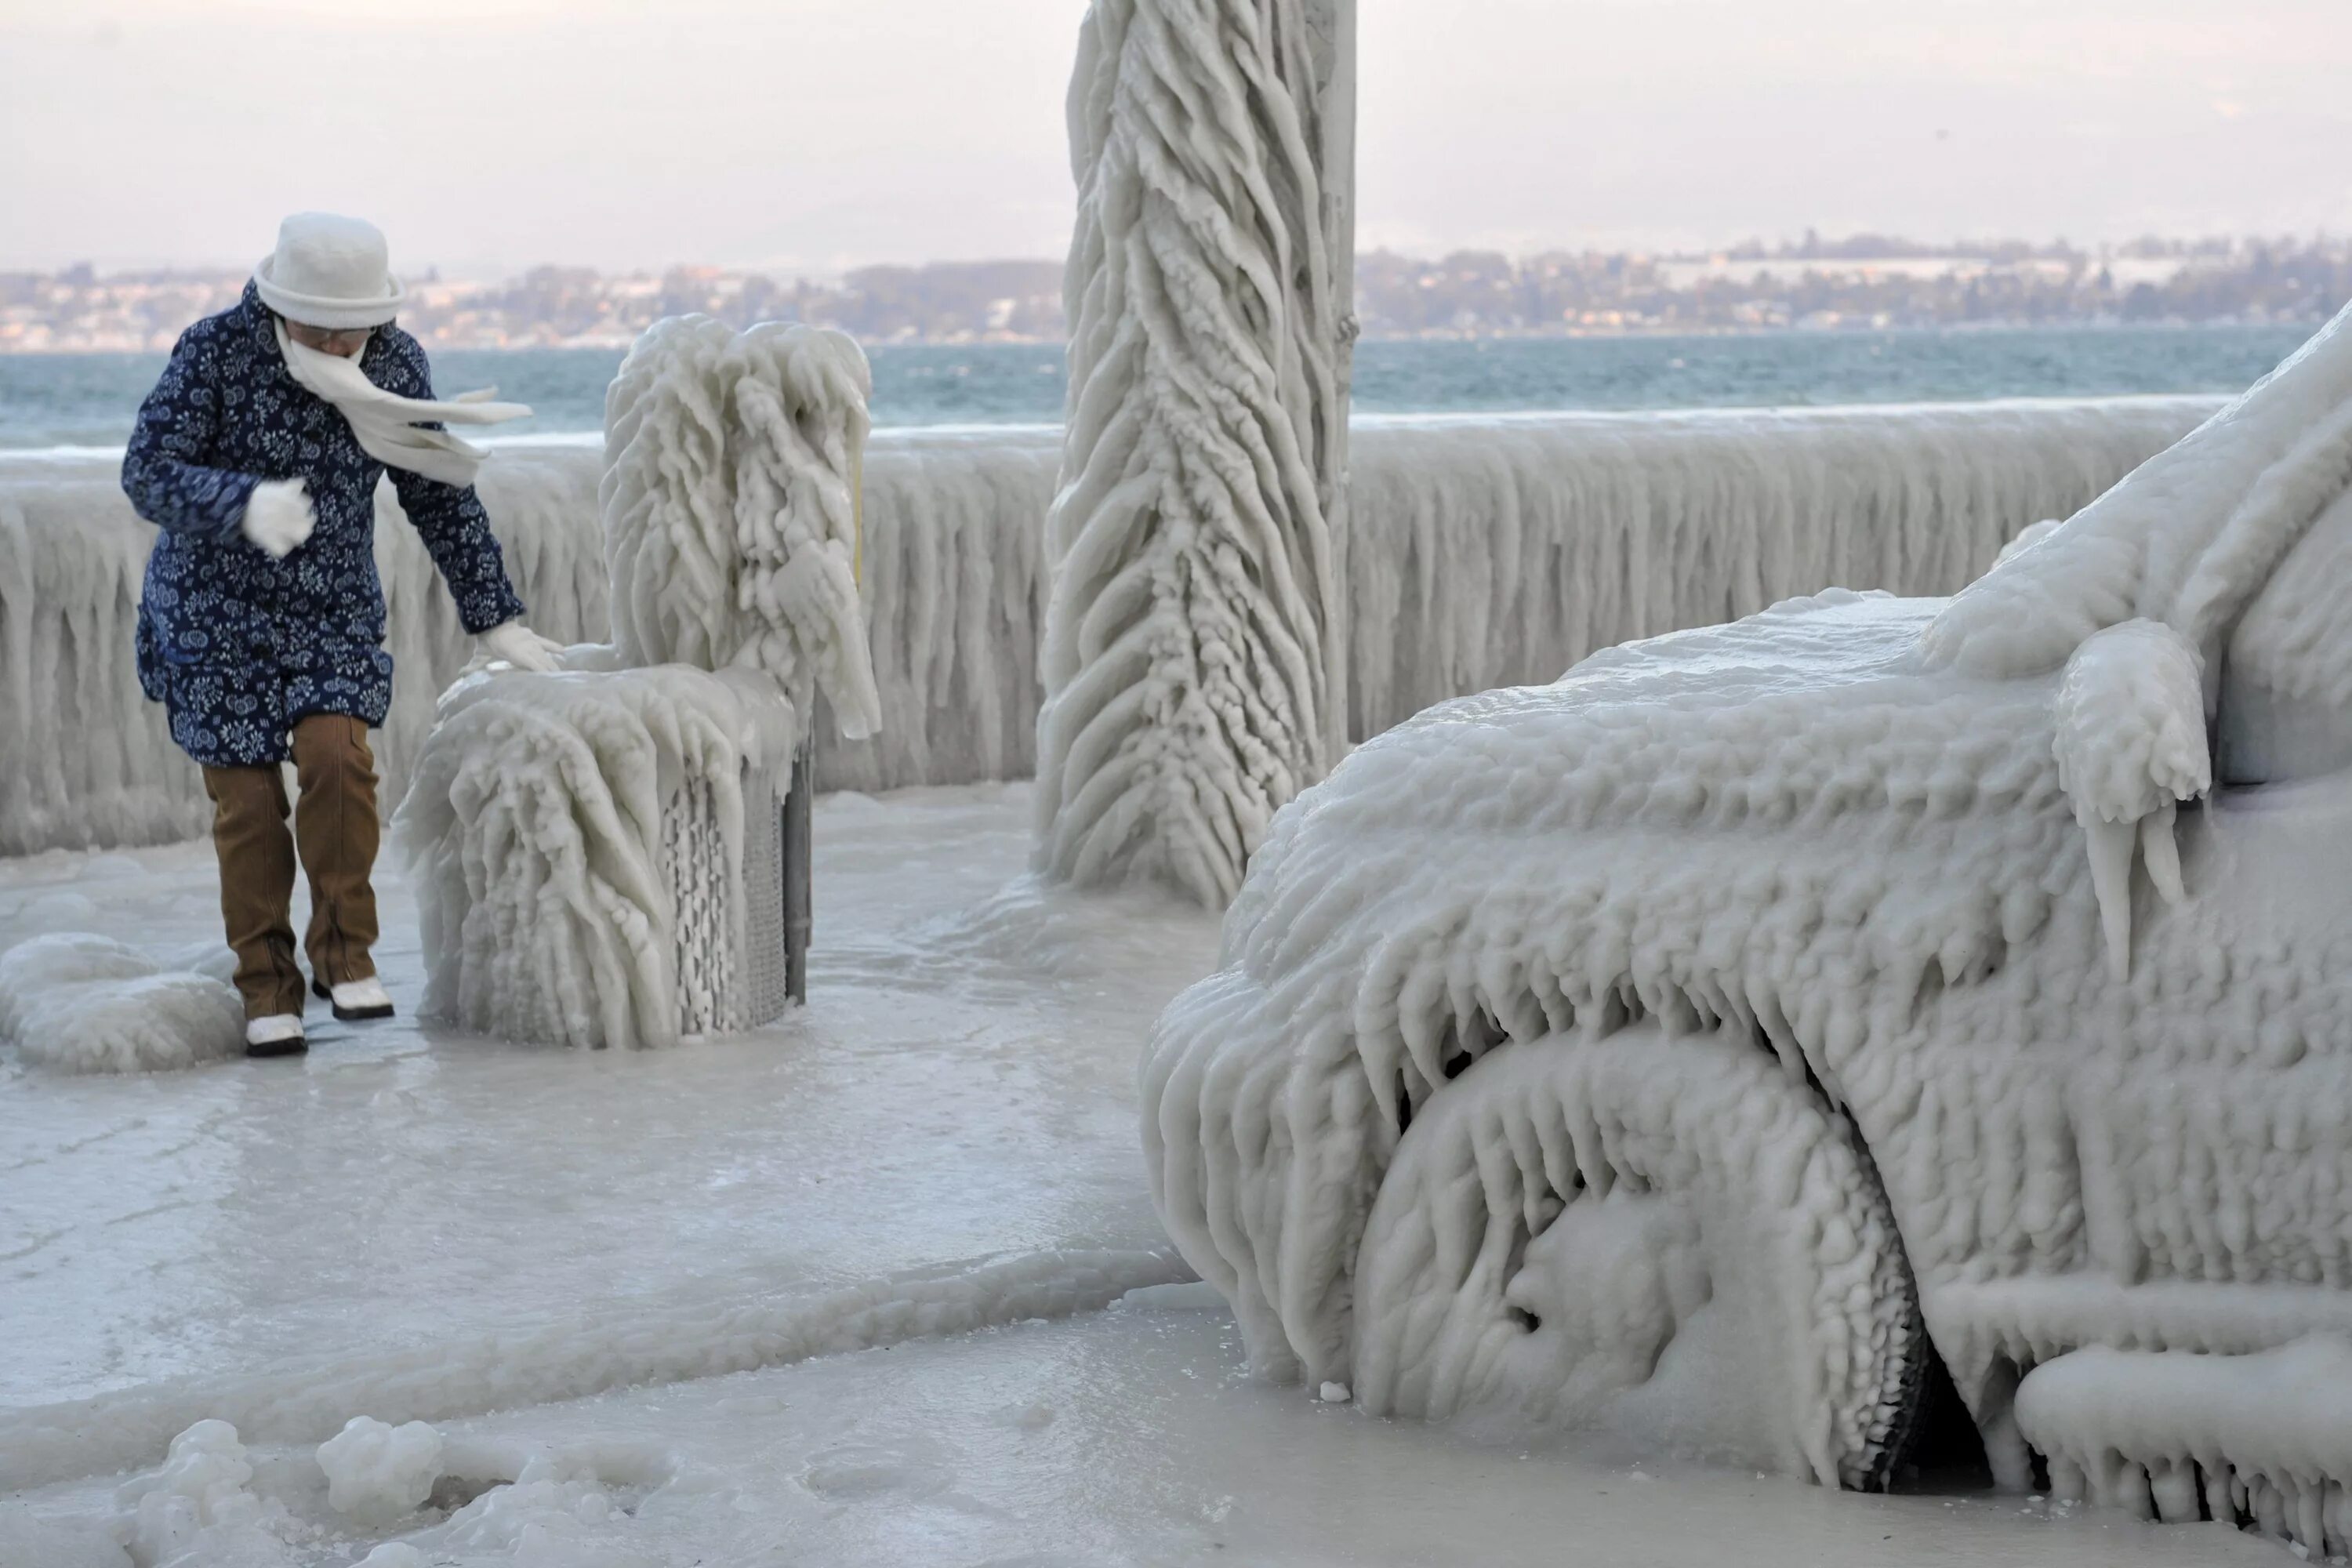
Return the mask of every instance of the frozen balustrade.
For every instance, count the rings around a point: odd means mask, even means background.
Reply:
[[[2212,410],[2211,399],[2153,398],[1796,411],[1358,419],[1351,438],[1350,521],[1345,545],[1350,736],[1360,741],[1448,695],[1554,677],[1596,647],[1748,613],[1777,598],[1831,585],[1950,593],[1989,564],[2003,542],[2037,520],[2069,513]],[[1060,435],[1049,427],[877,432],[864,472],[864,596],[883,723],[878,736],[820,749],[819,786],[863,790],[1028,776],[1034,767],[1044,516],[1051,503]],[[165,842],[199,834],[209,819],[198,773],[168,741],[161,709],[142,700],[130,652],[141,574],[154,536],[121,495],[113,456],[0,456],[0,855],[65,847]],[[504,446],[482,472],[481,493],[535,625],[557,638],[603,636],[608,615],[595,490],[603,457],[595,445]],[[379,493],[378,562],[386,587],[396,700],[377,747],[388,801],[404,793],[436,696],[467,658],[468,640],[388,488]]]

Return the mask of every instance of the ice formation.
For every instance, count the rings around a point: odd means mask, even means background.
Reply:
[[[0,1479],[12,1489],[149,1464],[193,1424],[231,1421],[255,1442],[319,1443],[343,1430],[355,1410],[387,1423],[432,1422],[576,1398],[637,1384],[677,1383],[989,1327],[1102,1310],[1132,1289],[1185,1280],[1191,1271],[1167,1250],[1098,1249],[1022,1253],[976,1266],[910,1272],[810,1296],[709,1301],[529,1324],[394,1351],[288,1363],[245,1376],[151,1384],[59,1404],[0,1410]]]
[[[220,1563],[240,1560],[239,1541],[223,1536],[251,1538],[266,1556],[244,1555],[241,1560],[260,1563],[280,1556],[261,1531],[268,1505],[247,1486],[254,1473],[236,1426],[219,1420],[203,1420],[189,1426],[172,1440],[166,1462],[157,1474],[127,1484],[118,1496],[125,1513],[118,1531],[136,1568],[172,1568],[196,1556],[201,1536],[205,1557]]]
[[[445,1441],[440,1431],[425,1422],[412,1421],[396,1427],[366,1416],[356,1416],[317,1450],[316,1458],[329,1483],[329,1503],[336,1511],[366,1521],[387,1521],[415,1510],[425,1501],[442,1473]]]
[[[862,353],[848,336],[827,329],[766,323],[739,333],[707,317],[685,316],[659,321],[635,344],[607,394],[605,470],[599,486],[615,645],[625,666],[682,663],[710,670],[740,667],[767,673],[805,715],[821,690],[846,739],[864,739],[881,725],[879,702],[859,597],[860,472],[869,424],[870,372]]]
[[[2352,1475],[2352,1411],[2343,1394],[2352,1377],[2352,1343],[2335,1336],[2314,1336],[2260,1352],[2231,1356],[2085,1347],[2033,1370],[2016,1391],[2015,1412],[2020,1431],[2034,1450],[2048,1457],[2051,1493],[2063,1500],[2089,1500],[2173,1523],[2213,1520],[2251,1524],[2334,1561],[2352,1552],[2352,1507],[2344,1479]]]
[[[26,457],[0,457],[0,856],[68,847],[169,842],[203,834],[211,819],[197,768],[170,742],[161,706],[143,700],[129,652],[143,570],[155,536],[120,493],[120,458]],[[484,469],[478,487],[535,627],[562,639],[604,632],[606,616],[592,461],[554,447],[509,447]],[[374,745],[387,801],[396,800],[431,715],[435,697],[467,660],[472,642],[388,482],[377,490],[376,560],[387,603],[387,647],[397,668],[392,711]]]
[[[633,348],[607,395],[606,468],[601,488],[614,641],[572,650],[561,675],[483,674],[446,696],[396,823],[396,838],[420,869],[429,1014],[510,1037],[593,1046],[652,1046],[766,1021],[781,1005],[780,988],[760,985],[782,942],[774,815],[782,780],[821,696],[845,737],[868,737],[881,718],[859,593],[860,479],[870,378],[863,354],[844,334],[768,324],[740,333],[701,316],[657,322]]]
[[[2352,1188],[2352,911],[2342,846],[2352,832],[2352,644],[2341,636],[2352,547],[2352,312],[2241,400],[1950,601],[1834,592],[1591,656],[1556,682],[1445,702],[1370,741],[1275,823],[1226,921],[1222,967],[1164,1013],[1142,1067],[1145,1142],[1160,1210],[1187,1258],[1233,1301],[1256,1366],[1276,1375],[1347,1383],[1373,1412],[1611,1420],[1651,1403],[1642,1424],[1695,1447],[1758,1455],[1822,1480],[1874,1485],[1897,1466],[1935,1353],[1949,1371],[2004,1484],[2023,1486],[2031,1467],[2019,1380],[2058,1388],[2086,1347],[2236,1357],[2352,1327],[2352,1261],[2340,1194]],[[1709,1312],[1736,1300],[1756,1353],[1728,1357]],[[2207,792],[2206,734],[2221,736],[2220,785]],[[2131,847],[2147,850],[2149,898],[2132,884]]]
[[[63,1072],[131,1072],[180,1068],[243,1054],[244,1009],[234,989],[217,977],[170,967],[112,938],[77,931],[37,936],[0,953],[0,1044],[13,1044],[20,1062]]]
[[[1167,881],[1213,906],[1229,900],[1274,811],[1328,770],[1344,743],[1346,651],[1337,510],[1342,502],[1349,338],[1343,193],[1349,164],[1328,168],[1330,126],[1352,87],[1334,89],[1329,5],[1289,0],[1217,7],[1189,0],[1096,0],[1086,16],[1067,107],[1079,210],[1065,284],[1071,316],[1069,408],[1060,488],[1045,522],[1050,595],[1042,646],[1045,701],[1039,719],[1040,863],[1056,877],[1090,883],[1139,876]]]
[[[38,1519],[20,1504],[0,1501],[0,1563],[8,1568],[131,1568],[131,1558],[111,1537],[101,1529],[57,1523]]]
[[[1349,734],[1363,740],[1439,700],[1502,684],[1547,679],[1597,647],[1743,614],[1830,584],[1929,595],[1957,590],[2029,521],[2074,510],[2211,410],[2203,399],[2135,399],[1911,408],[1358,420],[1350,437],[1347,587]],[[817,756],[821,787],[866,790],[1030,776],[1034,767],[1044,584],[1042,521],[1054,495],[1055,433],[1045,427],[877,432],[864,472],[864,588],[883,730],[864,741],[829,741]],[[198,774],[165,735],[160,709],[142,700],[125,647],[152,530],[129,510],[111,459],[0,456],[0,854],[187,838],[210,821]],[[485,468],[480,488],[535,625],[561,638],[604,637],[609,621],[595,491],[603,459],[583,445],[517,445]],[[394,710],[375,743],[387,805],[403,794],[439,691],[465,664],[471,644],[386,488],[377,533],[396,674]]]
[[[424,1012],[505,1037],[592,1047],[667,1046],[693,1021],[719,1027],[719,975],[683,973],[678,931],[685,917],[671,865],[683,847],[665,840],[682,796],[699,795],[722,845],[743,844],[748,813],[774,813],[776,772],[794,745],[795,716],[772,680],[741,668],[713,674],[677,664],[645,669],[479,673],[450,689],[394,826],[394,839],[415,874],[427,977]],[[736,875],[711,888],[720,953],[747,954],[751,917],[744,878]],[[773,883],[750,891],[777,896]]]

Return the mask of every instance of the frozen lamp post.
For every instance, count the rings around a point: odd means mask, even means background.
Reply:
[[[1070,387],[1061,476],[1045,531],[1051,585],[1042,655],[1045,700],[1039,722],[1039,863],[1049,875],[1083,884],[1156,879],[1214,907],[1230,900],[1275,811],[1330,768],[1345,741],[1342,571],[1352,272],[1353,0],[1096,0],[1084,23],[1067,111],[1080,206],[1065,281],[1070,324]]]

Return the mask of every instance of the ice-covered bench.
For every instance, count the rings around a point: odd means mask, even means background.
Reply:
[[[566,649],[559,673],[478,669],[445,693],[394,830],[417,878],[430,1016],[510,1037],[593,1046],[665,1045],[689,1035],[751,1027],[777,1016],[799,977],[788,972],[788,939],[805,937],[806,841],[779,816],[788,783],[809,789],[808,750],[820,695],[848,739],[872,733],[880,713],[858,595],[859,478],[870,376],[862,353],[840,332],[767,324],[740,333],[704,317],[658,322],[632,350],[608,395],[603,510],[614,641]]]

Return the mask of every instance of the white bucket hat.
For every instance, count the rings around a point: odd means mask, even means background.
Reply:
[[[376,327],[394,320],[405,296],[403,288],[388,272],[386,239],[375,226],[359,219],[325,213],[299,213],[283,219],[275,251],[257,264],[255,280],[261,300],[287,320],[331,331]]]

